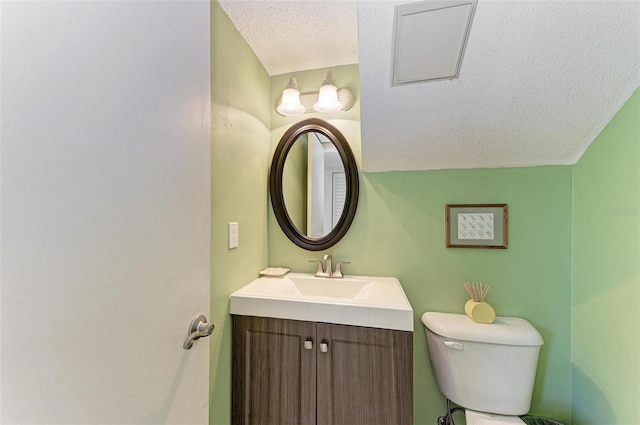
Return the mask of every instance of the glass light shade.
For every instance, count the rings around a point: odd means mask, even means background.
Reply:
[[[283,91],[281,103],[276,109],[281,115],[288,116],[293,116],[303,114],[305,111],[305,107],[301,105],[300,99],[300,95],[299,91],[293,88],[287,88]]]
[[[320,89],[317,103],[315,103],[313,107],[316,111],[321,112],[333,112],[340,111],[344,106],[339,102],[337,92],[337,86],[329,84],[324,84]]]

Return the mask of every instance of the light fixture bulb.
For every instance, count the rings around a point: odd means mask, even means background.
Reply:
[[[333,112],[340,111],[343,107],[342,103],[338,100],[337,89],[329,71],[319,91],[318,100],[313,107],[317,112]]]
[[[302,114],[305,112],[305,107],[301,105],[300,98],[300,92],[299,92],[296,78],[292,76],[289,81],[283,92],[281,102],[276,109],[281,115],[288,116],[294,116]]]

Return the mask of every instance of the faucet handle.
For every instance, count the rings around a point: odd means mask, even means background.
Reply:
[[[351,264],[351,262],[349,261],[339,261],[336,263],[336,267],[335,270],[332,275],[332,277],[338,278],[342,278],[343,276],[342,272],[341,271],[341,265],[344,264]]]
[[[324,275],[323,267],[322,264],[322,260],[315,260],[311,259],[307,261],[311,263],[317,263],[317,269],[315,275],[318,276]]]

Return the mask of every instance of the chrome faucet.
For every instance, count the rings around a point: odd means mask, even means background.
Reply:
[[[328,275],[328,277],[331,277],[333,272],[332,271],[332,257],[330,253],[323,255],[323,260],[325,263],[324,273]]]
[[[310,262],[317,263],[317,269],[315,275],[317,277],[331,277],[332,272],[331,269],[331,255],[326,253],[323,257],[323,260],[307,260]],[[327,269],[326,265],[327,261],[329,266]],[[323,266],[323,261],[325,262],[325,266]]]
[[[344,277],[341,271],[341,264],[350,264],[350,261],[337,261],[335,271],[333,271],[332,266],[332,257],[329,253],[324,255],[322,260],[308,260],[311,262],[318,263],[317,270],[315,274],[316,277],[340,278]],[[322,266],[324,261],[324,267]]]

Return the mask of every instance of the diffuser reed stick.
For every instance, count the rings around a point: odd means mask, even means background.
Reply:
[[[485,285],[481,282],[465,282],[464,286],[467,292],[471,298],[474,302],[483,302],[491,286],[492,285]]]

